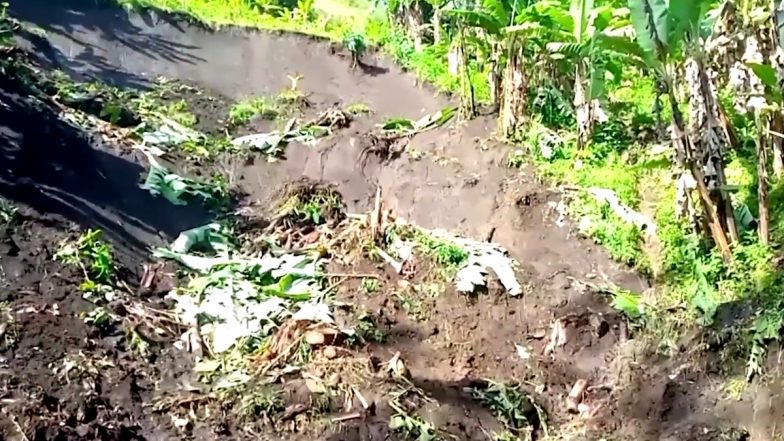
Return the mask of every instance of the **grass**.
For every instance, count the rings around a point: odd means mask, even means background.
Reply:
[[[777,268],[778,257],[773,248],[760,244],[752,232],[746,232],[740,243],[734,246],[732,263],[725,263],[703,239],[691,233],[689,226],[675,216],[675,183],[671,177],[669,159],[649,154],[646,142],[638,143],[632,133],[653,133],[653,118],[650,114],[653,93],[651,81],[629,81],[612,92],[612,96],[632,103],[616,111],[611,122],[599,128],[592,144],[584,151],[576,151],[571,130],[559,131],[534,121],[530,129],[519,139],[520,147],[509,155],[508,165],[514,168],[533,161],[543,178],[554,184],[565,184],[581,187],[599,187],[614,191],[625,205],[639,211],[648,206],[647,216],[657,223],[657,249],[650,247],[641,231],[625,222],[603,204],[581,192],[572,193],[569,203],[569,214],[582,228],[582,232],[604,246],[615,259],[653,277],[657,281],[656,293],[651,296],[642,319],[646,329],[662,343],[659,349],[668,353],[678,340],[678,333],[688,326],[711,325],[721,305],[739,302],[753,305],[758,312],[744,323],[737,324],[747,362],[747,377],[761,373],[768,342],[779,339],[784,326],[784,299],[779,294],[784,288],[784,277]],[[728,154],[727,176],[730,184],[738,186],[735,207],[748,206],[754,215],[756,208],[756,165],[753,150],[740,149]],[[784,207],[781,190],[784,186],[774,179],[770,199],[774,243],[781,243],[784,223]]]
[[[55,255],[55,260],[61,261],[67,265],[82,268],[86,281],[101,285],[112,285],[116,270],[111,249],[106,243],[101,240],[102,231],[90,229],[73,241],[64,241]]]
[[[238,126],[246,124],[256,118],[271,120],[277,118],[280,112],[276,103],[266,98],[260,97],[249,98],[236,103],[229,109],[229,116],[227,121],[230,126]]]
[[[361,287],[364,292],[369,295],[374,293],[379,290],[379,282],[377,278],[363,278],[361,282]]]

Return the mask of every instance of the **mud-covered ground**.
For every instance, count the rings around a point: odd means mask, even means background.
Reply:
[[[279,127],[290,117],[313,118],[325,110],[359,104],[371,112],[356,112],[350,124],[313,145],[289,144],[282,159],[271,163],[260,155],[221,154],[206,160],[185,152],[174,155],[173,168],[195,177],[225,176],[237,196],[235,209],[265,221],[242,224],[245,234],[260,235],[288,187],[303,178],[335,188],[351,214],[373,211],[376,193],[396,218],[428,228],[443,228],[477,240],[500,243],[519,263],[518,278],[525,288],[521,297],[509,297],[497,282],[485,292],[470,296],[456,292],[443,265],[422,253],[408,275],[400,275],[356,243],[333,249],[330,273],[365,276],[332,278],[341,326],[373,325],[362,343],[318,350],[302,368],[307,375],[291,376],[274,384],[284,400],[280,409],[251,416],[237,414],[237,400],[218,396],[193,373],[194,356],[175,347],[181,328],[164,313],[170,306],[162,297],[179,282],[171,264],[154,271],[152,286],[141,281],[154,263],[148,249],[174,239],[179,232],[209,222],[211,214],[205,207],[176,207],[138,187],[146,162],[118,128],[87,129],[62,121],[71,110],[46,90],[36,95],[10,70],[0,79],[0,193],[19,209],[0,232],[0,331],[0,440],[315,439],[346,440],[415,439],[516,439],[775,440],[783,407],[774,378],[731,395],[717,344],[708,338],[687,336],[670,358],[658,354],[658,343],[638,333],[639,325],[611,307],[595,286],[610,283],[641,293],[649,283],[610,261],[605,253],[559,220],[558,205],[564,195],[540,184],[529,170],[513,171],[504,166],[509,147],[492,142],[493,121],[485,119],[450,125],[413,137],[399,156],[377,150],[376,124],[391,116],[417,117],[437,110],[448,101],[414,85],[414,79],[381,59],[366,61],[378,69],[353,70],[339,48],[305,37],[257,33],[236,29],[214,32],[156,15],[130,15],[89,2],[50,2],[35,0],[12,5],[12,12],[45,31],[21,40],[45,71],[58,67],[75,79],[91,78],[131,89],[149,89],[159,74],[188,86],[169,89],[161,104],[184,100],[198,130],[216,137],[242,135]],[[80,271],[53,259],[62,242],[88,228],[100,228],[114,250],[123,300],[107,305],[122,319],[109,329],[85,324],[84,316],[96,307],[82,298]],[[279,98],[298,74],[298,99],[274,118],[254,118],[238,125],[228,122],[231,104],[248,97]],[[478,398],[476,391],[488,391],[487,379],[525,396],[512,418]],[[357,226],[337,220],[326,227],[296,226],[284,234],[298,245]],[[402,410],[415,421],[429,423],[433,430],[426,433],[390,427],[390,420]],[[579,380],[587,381],[579,409],[569,409],[567,396]],[[340,392],[325,401],[306,379],[318,378]],[[387,361],[399,359],[406,375],[389,375]],[[147,344],[145,353],[138,350],[139,335]]]

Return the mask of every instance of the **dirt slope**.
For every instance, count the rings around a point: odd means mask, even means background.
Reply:
[[[124,86],[143,86],[160,75],[196,83],[232,99],[253,95],[274,95],[290,83],[288,76],[302,75],[301,88],[315,92],[311,98],[315,105],[328,106],[335,102],[341,103],[364,102],[381,115],[413,117],[436,110],[443,102],[412,86],[416,78],[401,73],[400,69],[380,59],[367,58],[368,71],[347,69],[349,61],[330,55],[330,44],[295,35],[274,35],[233,28],[227,28],[217,33],[154,14],[130,15],[116,8],[101,5],[93,0],[69,0],[64,2],[43,0],[12,1],[11,11],[22,20],[28,20],[46,32],[45,38],[29,35],[27,45],[52,66],[65,70],[69,74],[92,76]]]
[[[233,100],[250,94],[271,95],[288,85],[287,75],[302,74],[301,89],[309,93],[314,108],[322,109],[337,103],[365,102],[376,113],[314,146],[289,145],[286,160],[279,164],[256,163],[240,169],[237,177],[252,202],[267,203],[286,182],[305,176],[337,185],[353,212],[368,209],[377,185],[382,187],[384,203],[402,217],[425,227],[454,230],[479,240],[490,239],[505,246],[519,262],[527,290],[520,300],[494,293],[473,300],[450,291],[432,302],[428,321],[413,321],[387,298],[361,298],[355,285],[341,295],[389,318],[387,329],[395,336],[391,343],[371,350],[383,359],[400,350],[419,386],[434,394],[453,395],[469,378],[522,379],[543,388],[542,395],[557,425],[566,425],[576,419],[563,411],[563,399],[576,379],[585,378],[593,385],[610,385],[595,398],[604,404],[596,420],[599,432],[632,439],[726,439],[713,428],[723,426],[707,408],[716,404],[691,386],[695,378],[674,374],[670,362],[646,365],[631,343],[625,321],[600,296],[581,287],[579,280],[609,281],[639,291],[648,284],[627,270],[612,263],[600,248],[576,237],[568,226],[557,226],[551,207],[560,197],[538,183],[529,170],[521,173],[504,168],[505,148],[488,140],[495,124],[481,118],[457,128],[444,128],[414,137],[408,154],[386,162],[370,154],[366,164],[362,159],[370,143],[369,132],[385,116],[402,115],[413,117],[438,109],[446,102],[413,85],[413,78],[379,59],[373,72],[350,71],[349,61],[334,54],[330,44],[300,36],[264,34],[235,29],[215,32],[154,15],[129,15],[111,8],[96,6],[93,0],[63,2],[28,0],[14,2],[12,12],[46,31],[45,38],[29,35],[26,43],[46,62],[75,75],[86,75],[132,87],[142,87],[158,74],[193,82]],[[433,410],[433,419],[459,428],[461,439],[487,439],[481,429],[462,416],[466,406],[459,401]],[[555,318],[565,319],[569,343],[551,357],[541,356],[546,340],[529,337],[550,326]],[[515,353],[514,343],[530,345],[534,359],[524,364]],[[142,243],[151,238],[126,229],[126,233]],[[169,233],[180,225],[154,226]],[[69,213],[61,213],[77,221],[85,220]],[[69,170],[75,165],[67,162],[62,169]]]

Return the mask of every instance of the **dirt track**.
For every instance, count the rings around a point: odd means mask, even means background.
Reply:
[[[383,163],[373,156],[364,168],[359,160],[372,125],[387,116],[415,117],[439,109],[446,101],[415,85],[413,77],[379,59],[373,71],[350,71],[348,60],[334,54],[331,45],[305,37],[275,35],[231,29],[216,33],[176,21],[148,15],[134,16],[87,1],[57,2],[28,0],[12,5],[12,12],[46,31],[46,39],[29,35],[25,43],[47,64],[78,76],[84,75],[128,87],[145,87],[157,74],[192,82],[231,100],[250,95],[270,95],[289,84],[288,75],[302,74],[301,86],[316,109],[362,101],[376,113],[312,147],[292,144],[282,165],[258,162],[238,170],[238,181],[253,202],[268,203],[285,183],[303,176],[337,185],[353,212],[368,209],[377,184],[382,188],[384,202],[399,215],[424,227],[451,229],[481,240],[489,238],[508,248],[521,265],[527,290],[520,301],[492,294],[473,300],[448,292],[430,303],[430,318],[415,322],[386,298],[360,296],[358,286],[346,286],[340,296],[388,318],[385,326],[393,337],[390,343],[368,349],[384,361],[400,350],[417,384],[442,403],[426,413],[440,426],[451,427],[460,439],[486,440],[482,425],[485,417],[454,396],[467,380],[481,378],[524,380],[544,387],[541,397],[558,426],[574,420],[563,411],[562,399],[577,378],[588,378],[591,384],[612,384],[607,392],[596,397],[607,401],[595,424],[598,432],[626,439],[729,439],[714,429],[724,427],[707,408],[716,404],[714,391],[703,394],[691,385],[706,383],[700,373],[669,378],[675,366],[638,358],[624,320],[598,295],[581,287],[577,280],[606,280],[637,291],[647,287],[646,281],[611,262],[600,248],[574,235],[569,226],[558,227],[552,207],[561,196],[539,185],[530,172],[519,173],[505,168],[506,147],[486,141],[495,123],[482,117],[461,128],[444,128],[414,138],[410,147],[425,154],[419,160],[405,156]],[[118,223],[152,210],[148,195],[135,187],[139,169],[132,159],[109,153],[109,147],[75,139],[62,148],[84,145],[85,154],[68,153],[50,169],[12,153],[19,144],[3,141],[4,176],[4,194],[45,213],[50,211],[80,224],[97,225],[137,248],[203,222],[203,213],[166,214],[160,218]],[[546,342],[528,337],[565,316],[570,343],[552,359],[540,355]],[[92,184],[77,186],[84,178],[68,174],[77,158],[107,157],[96,167],[118,190]],[[5,139],[24,138],[20,151],[27,152],[47,141],[35,136],[35,126],[19,125]],[[71,202],[52,209],[53,196],[39,197],[52,187],[81,200],[94,211],[75,210]],[[128,420],[141,419],[144,394],[111,405],[134,408]],[[536,357],[527,364],[518,359],[513,345],[529,343]],[[148,431],[161,422],[148,418],[143,424],[146,439],[163,439]],[[372,439],[367,430],[331,439]],[[26,107],[19,104],[0,116],[7,122]],[[33,280],[21,279],[11,286],[29,290]],[[80,320],[71,331],[80,336],[89,332]],[[609,326],[609,331],[595,332],[596,318]],[[105,163],[110,160],[129,170],[123,174]],[[75,335],[56,346],[78,345]],[[5,87],[3,102],[18,99]],[[20,177],[26,183],[34,192],[19,190]],[[27,246],[41,247],[31,239],[17,240]],[[219,436],[203,434],[198,439],[223,439]],[[137,439],[131,435],[105,439]],[[31,109],[26,119],[39,118]],[[21,304],[22,297],[4,299]],[[121,413],[112,416],[120,421],[127,416]],[[741,410],[739,421],[749,421]],[[71,130],[54,131],[61,137]],[[384,283],[396,284],[390,275]],[[28,259],[23,265],[39,266]],[[40,439],[60,439],[45,434]]]

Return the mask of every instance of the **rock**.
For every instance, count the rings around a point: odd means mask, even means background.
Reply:
[[[304,337],[305,341],[309,344],[313,346],[318,346],[324,344],[325,340],[325,336],[322,332],[313,330],[307,332]]]

